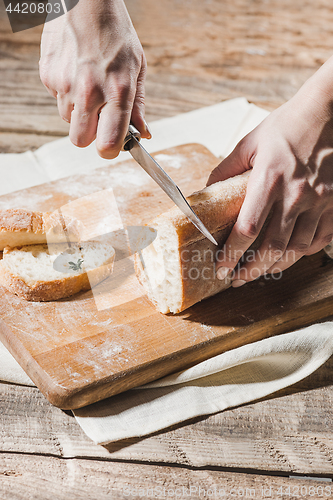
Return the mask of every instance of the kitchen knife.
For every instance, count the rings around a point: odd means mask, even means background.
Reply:
[[[180,190],[174,182],[158,163],[156,162],[139,142],[141,138],[139,131],[132,125],[130,125],[128,133],[125,138],[123,146],[123,151],[129,151],[132,156],[136,161],[152,178],[172,200],[201,233],[213,243],[219,245],[193,210]]]

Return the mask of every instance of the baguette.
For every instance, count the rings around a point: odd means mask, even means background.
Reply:
[[[67,216],[62,216],[59,212],[46,213],[24,210],[26,209],[9,209],[5,210],[0,210],[0,252],[7,246],[15,247],[34,244],[64,242],[69,241],[76,242],[81,240],[82,224],[75,219]]]
[[[152,220],[146,225],[156,231],[156,237],[152,243],[144,248],[141,240],[137,244],[141,250],[135,254],[135,269],[137,277],[144,288],[149,298],[161,313],[179,313],[196,303],[229,287],[231,282],[230,276],[221,281],[216,278],[215,265],[217,251],[226,240],[236,220],[245,196],[247,184],[250,172],[245,173],[211,185],[198,192],[192,194],[188,199],[189,203],[207,228],[212,233],[219,245],[218,247],[205,238],[176,206]]]
[[[52,301],[68,297],[82,291],[88,290],[109,276],[112,272],[115,252],[109,241],[105,238],[100,241],[89,241],[81,243],[72,243],[70,247],[66,244],[59,243],[48,245],[44,244],[23,246],[18,248],[4,247],[3,258],[0,262],[0,284],[13,293],[29,301]]]

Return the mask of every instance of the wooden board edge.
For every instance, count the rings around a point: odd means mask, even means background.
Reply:
[[[137,367],[130,372],[121,372],[105,378],[77,390],[64,387],[56,384],[52,381],[49,387],[41,387],[41,391],[51,404],[64,410],[70,410],[77,409],[121,393],[170,374],[190,367],[207,359],[239,347],[271,337],[309,326],[314,320],[308,306],[298,309],[296,317],[291,310],[282,322],[277,315],[274,327],[269,319],[239,329],[239,334],[236,338],[232,332],[220,336],[199,345],[193,346],[144,364]],[[316,307],[320,310],[323,318],[331,316],[333,307],[333,297],[329,297],[316,302]],[[96,384],[99,388],[98,398],[96,394]],[[254,329],[258,333],[253,337]]]

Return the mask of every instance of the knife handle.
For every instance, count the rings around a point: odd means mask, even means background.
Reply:
[[[131,124],[129,126],[128,132],[124,140],[122,148],[123,151],[128,151],[133,148],[134,142],[133,137],[135,137],[139,142],[141,139],[141,135],[139,131]]]

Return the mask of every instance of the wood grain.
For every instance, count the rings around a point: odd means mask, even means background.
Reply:
[[[0,459],[0,483],[2,498],[19,499],[54,500],[55,496],[59,500],[68,500],[68,498],[96,500],[122,500],[126,498],[188,498],[199,500],[206,496],[221,498],[243,497],[248,498],[262,498],[266,497],[286,499],[294,499],[301,496],[301,487],[303,493],[302,498],[310,498],[316,494],[329,497],[333,491],[332,483],[327,482],[294,478],[224,472],[213,470],[193,470],[186,468],[162,467],[133,463],[129,464],[91,460],[74,459],[60,460],[53,457],[43,457],[33,456],[17,457],[11,454],[3,454]]]
[[[10,452],[17,455],[49,455],[60,458],[81,458],[122,462],[127,462],[181,465],[192,468],[219,467],[229,470],[268,472],[284,474],[302,474],[329,477],[333,477],[333,451],[331,410],[332,406],[332,395],[331,386],[333,361],[331,358],[325,365],[305,380],[273,395],[264,401],[255,402],[208,417],[203,417],[141,439],[128,439],[104,447],[95,445],[87,438],[72,416],[50,405],[37,389],[10,385],[0,384],[0,453]]]
[[[270,110],[275,108],[293,95],[307,78],[330,56],[333,43],[331,28],[333,14],[329,2],[325,0],[318,0],[314,8],[314,3],[297,0],[291,7],[290,2],[275,0],[252,2],[237,0],[233,3],[217,0],[208,2],[196,1],[161,0],[158,4],[153,0],[138,1],[126,0],[127,5],[145,51],[148,63],[148,70],[146,90],[146,114],[148,121],[171,116],[234,97],[244,96],[249,100]],[[68,126],[59,118],[55,100],[48,94],[39,80],[38,71],[39,47],[41,26],[12,35],[2,1],[0,7],[0,93],[1,129],[4,133],[10,130],[15,136],[1,140],[3,151],[24,152],[29,136],[38,133],[46,142],[49,136],[67,135]],[[38,147],[32,136],[31,148]]]
[[[157,312],[138,283],[128,258],[114,263],[118,270],[92,292],[85,292],[62,301],[41,303],[27,302],[2,289],[0,307],[1,321],[0,338],[46,397],[56,406],[69,409],[81,407],[187,367],[230,349],[303,326],[330,315],[333,307],[333,262],[325,259],[322,253],[299,261],[278,280],[265,277],[240,289],[230,289],[195,305],[178,315],[163,315]],[[98,200],[104,194],[95,187],[112,188],[125,226],[141,225],[162,210],[159,188],[146,176],[142,185],[140,168],[132,161],[96,170],[91,174],[64,179],[0,198],[0,205],[13,205],[20,197],[24,206],[30,198],[37,200],[34,210],[55,210],[59,208],[59,199],[64,204],[70,200],[65,186],[78,196],[87,194],[82,185],[98,192]],[[201,145],[185,145],[156,154],[166,170],[181,186],[186,182],[188,189],[196,190],[203,185],[210,171],[218,160]],[[120,182],[125,173],[129,180],[131,169],[140,175],[140,181],[132,192]],[[123,189],[127,189],[126,206],[122,200]],[[108,305],[101,310],[97,306],[102,302]]]

